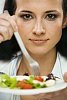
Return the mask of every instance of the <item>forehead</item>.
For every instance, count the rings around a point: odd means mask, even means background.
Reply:
[[[34,9],[38,10],[42,9],[41,10],[47,9],[45,10],[54,9],[58,9],[58,10],[62,9],[62,0],[16,0],[17,5],[17,9],[21,9],[34,10]]]

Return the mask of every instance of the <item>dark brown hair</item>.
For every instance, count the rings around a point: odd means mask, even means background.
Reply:
[[[19,50],[20,52],[20,49],[14,36],[13,34],[13,38],[12,36],[11,40],[6,41],[0,44],[0,60],[11,60],[9,59],[13,58],[14,54],[16,54]],[[57,45],[56,44],[57,50],[58,51],[65,57],[67,57],[67,27],[62,30],[62,35],[61,39]],[[6,0],[5,3],[4,10],[8,10],[9,14],[12,15],[15,13],[17,7],[16,2],[16,0]],[[64,17],[67,17],[67,0],[63,0],[62,6],[64,14]],[[20,1],[19,0],[19,2],[20,2]]]

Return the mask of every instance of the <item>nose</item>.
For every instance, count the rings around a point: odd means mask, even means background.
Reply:
[[[42,23],[43,22],[39,21],[35,23],[33,30],[33,34],[39,35],[44,34],[45,34],[45,28],[44,28]]]

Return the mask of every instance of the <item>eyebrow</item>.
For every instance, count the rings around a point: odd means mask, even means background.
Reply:
[[[20,12],[32,13],[31,11],[23,10]]]
[[[57,12],[60,12],[56,10],[47,10],[49,11],[45,11],[45,13]],[[31,13],[32,14],[34,12],[26,10],[21,10],[23,11],[19,11],[22,12]]]
[[[56,10],[50,10],[48,11],[44,12],[46,13],[55,12],[59,12]]]

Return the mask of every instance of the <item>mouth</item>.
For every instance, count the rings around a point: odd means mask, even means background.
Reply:
[[[42,45],[48,41],[50,39],[29,39],[31,42],[37,45]]]

